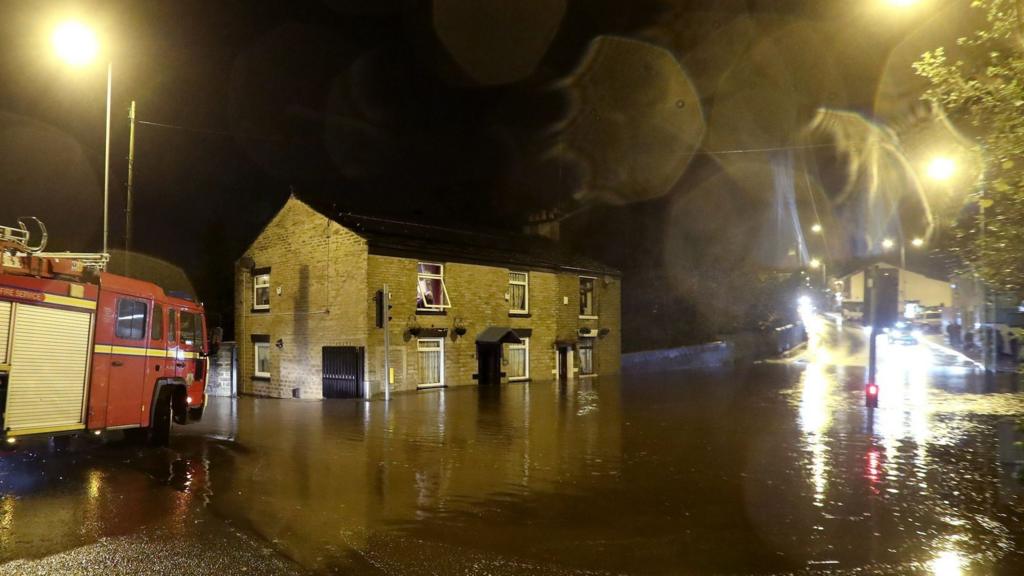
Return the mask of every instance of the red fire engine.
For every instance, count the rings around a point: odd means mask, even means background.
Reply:
[[[154,284],[105,272],[107,254],[45,253],[46,228],[34,218],[43,234],[37,245],[30,245],[30,233],[23,219],[17,228],[0,226],[0,433],[10,445],[19,437],[35,435],[57,436],[117,429],[160,444],[167,441],[172,420],[180,425],[201,418],[206,402],[205,385],[210,347],[207,342],[203,307],[187,298],[170,295]]]

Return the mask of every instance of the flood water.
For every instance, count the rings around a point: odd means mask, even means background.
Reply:
[[[202,424],[177,428],[170,449],[142,449],[111,439],[97,446],[81,442],[64,454],[40,445],[7,455],[0,463],[0,543],[7,573],[19,573],[56,554],[66,562],[98,545],[144,550],[167,538],[208,550],[209,562],[217,562],[223,547],[240,558],[257,557],[249,572],[568,574],[577,573],[722,574],[811,572],[959,574],[1022,573],[1022,484],[1015,477],[1014,419],[1024,416],[1024,400],[1012,376],[994,380],[955,366],[892,368],[877,411],[865,410],[862,398],[863,368],[835,363],[837,347],[827,362],[819,360],[657,376],[605,378],[564,383],[535,382],[488,389],[465,387],[396,396],[388,402],[214,399]],[[194,573],[217,572],[201,562]]]

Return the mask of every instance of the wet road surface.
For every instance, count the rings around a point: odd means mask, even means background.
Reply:
[[[724,370],[571,382],[518,384],[490,390],[467,387],[396,396],[389,402],[215,399],[201,424],[177,428],[169,449],[143,449],[120,442],[114,434],[100,445],[81,441],[59,454],[43,444],[6,455],[0,461],[0,562],[0,573],[160,573],[605,574],[1019,574],[1024,573],[1024,503],[1016,474],[1015,420],[1024,417],[1024,399],[1012,374],[988,378],[955,353],[934,345],[880,346],[880,409],[863,408],[865,341],[860,328],[823,325],[813,333],[808,350],[792,360]]]

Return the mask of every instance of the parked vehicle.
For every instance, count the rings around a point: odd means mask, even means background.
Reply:
[[[107,254],[45,253],[46,229],[37,220],[43,235],[38,245],[30,246],[27,226],[19,219],[19,228],[0,227],[0,435],[9,445],[26,436],[57,436],[117,429],[161,444],[167,441],[172,420],[180,425],[201,418],[206,404],[205,384],[211,347],[207,342],[203,307],[190,299],[169,295],[157,285],[105,272]]]
[[[859,322],[863,321],[864,311],[863,313],[864,303],[860,301],[843,301],[841,310],[843,321],[854,321]]]

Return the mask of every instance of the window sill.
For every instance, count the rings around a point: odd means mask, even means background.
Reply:
[[[578,374],[579,378],[591,378],[596,377],[599,375],[595,373],[591,373],[589,374]]]
[[[579,315],[579,319],[584,320],[598,320],[599,318],[598,316],[588,315]]]
[[[524,378],[511,378],[507,381],[510,383],[526,383],[531,381],[531,377],[526,377]]]
[[[448,387],[444,384],[430,384],[428,385],[417,385],[417,390],[426,390],[444,388]]]
[[[265,381],[269,381],[271,380],[271,376],[269,374],[265,375],[259,374],[254,374],[251,378],[252,380]]]
[[[267,308],[253,308],[251,309],[251,313],[258,314],[263,313],[267,313],[271,312],[269,307]]]
[[[531,314],[527,311],[509,311],[508,316],[511,317],[526,318],[530,318]]]
[[[437,310],[417,309],[415,313],[416,315],[433,316],[443,316],[447,315],[447,310]]]

